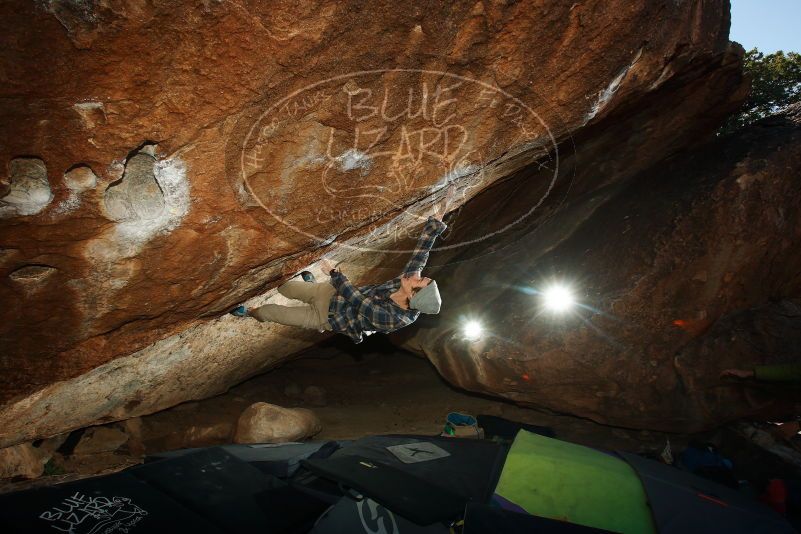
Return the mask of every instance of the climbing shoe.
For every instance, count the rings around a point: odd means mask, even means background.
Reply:
[[[300,275],[305,282],[307,282],[314,283],[316,280],[314,276],[311,272],[307,271],[304,271],[300,273]]]
[[[229,313],[231,314],[238,317],[245,317],[247,314],[247,310],[245,306],[241,305],[236,308]]]

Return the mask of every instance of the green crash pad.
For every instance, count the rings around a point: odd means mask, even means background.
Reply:
[[[624,461],[611,455],[586,447],[538,435],[521,430],[517,435],[506,460],[495,493],[533,515],[562,520],[577,524],[624,533],[654,533],[655,529],[644,489],[635,471]]]

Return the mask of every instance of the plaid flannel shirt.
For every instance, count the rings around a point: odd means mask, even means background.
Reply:
[[[391,294],[397,291],[401,285],[400,276],[381,284],[354,287],[345,275],[337,271],[331,271],[331,282],[336,290],[329,307],[329,322],[334,332],[343,333],[349,336],[355,344],[362,342],[364,336],[376,332],[388,333],[409,325],[417,319],[420,311],[401,308],[389,298]],[[436,239],[448,226],[442,221],[429,217],[410,260],[406,265],[401,275],[410,275],[423,269],[427,262],[430,250]]]

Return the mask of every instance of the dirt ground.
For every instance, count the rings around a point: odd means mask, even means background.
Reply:
[[[201,444],[214,444],[228,439],[238,416],[248,405],[260,401],[287,407],[303,407],[313,410],[322,422],[323,429],[314,439],[320,440],[357,438],[365,435],[396,433],[433,435],[442,432],[446,415],[452,411],[475,415],[486,414],[553,428],[560,437],[585,444],[640,451],[664,446],[666,435],[649,432],[629,431],[607,427],[574,417],[554,415],[516,406],[511,403],[455,389],[442,379],[427,360],[377,340],[362,348],[340,343],[331,343],[314,348],[278,368],[235,387],[226,394],[199,402],[188,403],[144,418],[144,441],[148,452],[172,448],[191,437],[175,430],[181,428],[198,437],[206,427],[208,438],[190,439]],[[325,390],[325,403],[301,394],[310,386]]]
[[[74,432],[52,459],[44,477],[36,480],[0,484],[0,492],[51,484],[97,474],[113,472],[143,461],[146,455],[179,448],[208,446],[231,443],[239,414],[252,403],[265,402],[286,407],[301,407],[311,409],[322,421],[322,430],[313,440],[351,439],[374,434],[407,434],[436,435],[442,432],[447,414],[452,411],[474,415],[485,414],[552,428],[560,438],[596,447],[659,454],[669,437],[672,447],[683,446],[688,437],[607,427],[586,420],[519,407],[511,403],[455,389],[442,379],[428,360],[398,349],[379,337],[357,346],[336,340],[314,347],[281,366],[237,386],[222,395],[196,402],[189,402],[158,413],[121,423],[106,425],[132,435],[128,443],[117,450],[75,455],[71,450],[81,440],[82,430]],[[315,395],[303,394],[311,386],[318,389]]]

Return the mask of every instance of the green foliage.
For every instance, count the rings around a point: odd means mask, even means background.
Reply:
[[[745,53],[744,64],[744,71],[752,77],[752,91],[742,108],[735,114],[731,116],[721,130],[721,134],[735,131],[760,119],[775,113],[790,104],[801,101],[801,54],[793,52],[785,53],[781,51],[766,55],[755,48]]]

